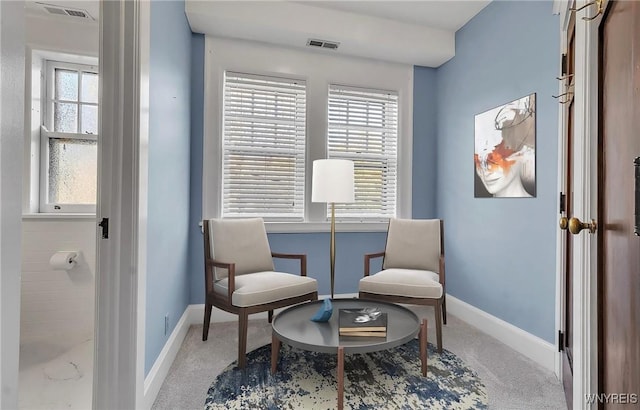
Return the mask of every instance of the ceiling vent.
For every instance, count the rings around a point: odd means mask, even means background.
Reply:
[[[82,9],[61,6],[42,3],[35,3],[40,7],[46,12],[50,14],[61,16],[65,16],[77,18],[86,19],[92,21],[96,21],[86,10]]]
[[[315,39],[309,39],[307,42],[307,46],[336,50],[338,47],[340,43],[331,41]]]

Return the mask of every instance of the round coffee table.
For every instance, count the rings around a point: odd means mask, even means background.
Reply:
[[[317,301],[305,303],[290,307],[278,314],[273,321],[271,367],[271,372],[276,373],[279,350],[281,342],[300,349],[311,351],[337,354],[338,408],[343,409],[344,379],[344,354],[357,353],[365,353],[389,349],[406,343],[419,334],[420,346],[420,357],[423,376],[426,376],[427,364],[427,322],[425,318],[421,324],[416,314],[402,306],[390,303],[363,299],[332,299],[333,313],[328,322],[314,322],[309,320],[321,306],[324,301]],[[339,327],[338,318],[340,309],[361,309],[366,307],[378,308],[383,312],[387,313],[387,337],[349,337],[339,336]]]

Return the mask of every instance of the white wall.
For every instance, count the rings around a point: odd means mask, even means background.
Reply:
[[[22,252],[21,325],[20,332],[22,354],[28,354],[36,343],[41,349],[43,342],[52,350],[69,348],[93,337],[94,311],[95,243],[95,219],[23,219]],[[81,252],[78,264],[69,271],[53,270],[48,261],[55,251],[77,250]]]
[[[27,213],[38,212],[39,189],[37,180],[40,170],[39,158],[38,154],[40,150],[41,101],[44,89],[40,87],[40,81],[42,77],[43,60],[50,59],[96,65],[99,49],[99,28],[96,22],[79,23],[75,22],[70,22],[65,18],[44,17],[28,14],[25,20],[25,34],[27,48],[25,58],[26,79],[25,84],[25,145],[30,149],[25,149],[23,167],[23,212]],[[32,181],[32,175],[36,176],[36,181]]]
[[[0,408],[5,409],[16,408],[18,403],[18,342],[19,316],[15,313],[19,304],[20,268],[20,211],[21,183],[20,178],[22,163],[21,153],[23,149],[23,110],[24,91],[23,87],[24,71],[24,39],[23,24],[24,8],[22,2],[0,2],[0,183]]]
[[[98,56],[99,34],[99,24],[96,22],[76,22],[66,17],[54,18],[56,17],[44,17],[28,14],[26,20],[26,40],[27,46],[48,50],[70,53],[90,55],[96,57]]]
[[[23,218],[21,312],[20,342],[21,346],[21,366],[32,359],[29,355],[35,346],[46,346],[50,353],[66,349],[93,337],[94,323],[96,232],[95,217],[53,217],[45,218],[28,215]],[[40,122],[38,72],[41,58],[51,58],[53,52],[71,55],[98,56],[99,34],[97,23],[76,23],[28,15],[25,24],[27,48],[26,73],[25,148],[24,152],[22,209],[26,215],[37,211],[37,183],[33,183],[31,175],[38,175],[39,127]],[[49,259],[55,251],[79,250],[83,253],[79,264],[70,271],[54,271],[49,265]]]

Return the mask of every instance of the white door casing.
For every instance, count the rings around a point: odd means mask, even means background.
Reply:
[[[597,218],[597,166],[598,112],[598,27],[602,19],[601,15],[592,21],[583,20],[582,17],[591,17],[596,14],[595,6],[590,6],[577,12],[575,30],[575,77],[574,100],[575,112],[573,156],[574,160],[573,177],[574,201],[572,217],[576,217],[583,221]],[[587,395],[597,393],[597,351],[597,233],[592,235],[584,232],[575,236],[573,244],[572,278],[574,286],[573,313],[573,401],[575,409],[590,408],[585,399]],[[564,118],[561,114],[561,125],[559,129],[560,144],[563,148],[559,153],[559,174],[563,174],[566,156],[566,139],[564,133]],[[561,275],[562,257],[564,250],[562,241],[558,241],[558,275]],[[558,1],[562,16],[569,12],[569,2]],[[561,19],[561,33],[565,38],[568,19]],[[559,188],[563,188],[565,183],[563,176],[559,176]],[[576,1],[577,8],[587,4],[584,0]],[[557,303],[557,313],[562,305]]]
[[[565,312],[566,294],[565,284],[563,276],[563,271],[566,264],[566,237],[562,230],[556,229],[556,241],[557,245],[556,256],[556,310],[555,329],[562,331],[566,334]],[[563,104],[558,103],[558,177],[558,191],[570,195],[567,191],[567,186],[566,175],[564,171],[568,142],[565,133],[567,122],[566,111]],[[560,1],[554,2],[554,12],[560,14],[560,49],[562,54],[567,54],[567,32],[569,28],[570,14],[568,10],[568,5]],[[555,373],[559,380],[563,379],[562,370],[562,354],[559,350],[555,355],[555,362],[554,367]],[[561,95],[566,92],[565,81],[559,80],[558,83],[557,95]],[[555,345],[559,346],[561,342],[556,334]],[[560,196],[558,195],[557,209],[560,209]]]
[[[139,104],[138,108],[139,118],[138,173],[138,235],[137,239],[138,249],[137,312],[131,312],[137,315],[137,351],[136,388],[136,409],[150,409],[153,403],[145,387],[145,357],[146,303],[147,254],[148,186],[148,156],[149,134],[149,109],[150,103],[149,98],[150,44],[150,21],[151,5],[149,1],[141,1],[139,6],[138,21],[138,30],[139,40],[138,44],[139,72]]]
[[[22,170],[24,143],[24,85],[25,71],[24,4],[20,2],[0,2],[0,200],[0,409],[13,409],[18,407],[18,384],[19,362],[21,251],[22,219]]]
[[[109,218],[109,239],[102,239],[103,229],[97,229],[95,362],[93,388],[93,409],[134,409],[141,399],[144,369],[139,365],[144,362],[144,321],[139,319],[138,312],[144,316],[144,297],[140,297],[139,292],[144,293],[144,278],[140,271],[140,261],[147,255],[139,250],[140,206],[146,206],[146,199],[140,200],[139,189],[146,191],[146,185],[140,186],[141,125],[146,130],[145,125],[140,123],[140,13],[149,10],[148,5],[142,6],[140,1],[101,1],[100,24],[100,130],[101,146],[98,160],[99,174],[97,221]]]
[[[574,216],[582,220],[598,219],[597,208],[598,98],[598,46],[599,42],[598,29],[602,16],[590,21],[585,20],[581,17],[591,17],[596,14],[595,6],[590,6],[578,12],[576,22],[576,76],[575,147]],[[587,395],[597,393],[598,380],[597,291],[597,234],[589,234],[585,231],[574,238],[575,249],[573,257],[574,303],[574,363],[574,408],[590,408],[585,399]],[[583,6],[587,2],[579,1],[578,6]]]

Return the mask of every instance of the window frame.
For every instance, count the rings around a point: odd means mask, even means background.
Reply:
[[[70,139],[94,141],[98,141],[99,133],[93,134],[71,133],[50,131],[49,127],[53,128],[54,119],[55,89],[55,69],[63,69],[91,73],[98,75],[98,67],[94,65],[67,62],[49,59],[43,61],[44,67],[43,81],[44,89],[42,105],[42,113],[40,131],[40,162],[39,199],[39,213],[96,213],[97,204],[66,204],[49,202],[49,158],[50,154],[49,143],[50,139]],[[81,109],[83,105],[99,107],[99,103],[86,103],[81,101],[82,75],[78,81],[78,129],[81,130]]]
[[[311,232],[328,232],[331,224],[327,218],[327,204],[311,202],[312,165],[314,160],[326,158],[327,150],[326,142],[329,84],[349,84],[355,87],[388,90],[397,90],[399,102],[398,123],[398,164],[396,218],[411,218],[412,193],[413,127],[413,65],[378,61],[327,53],[293,49],[254,42],[205,36],[205,47],[202,173],[202,219],[221,217],[221,169],[219,165],[222,157],[222,109],[223,75],[225,71],[232,71],[305,80],[307,85],[307,134],[305,181],[305,222],[266,222],[267,232],[280,233]],[[335,230],[347,232],[386,232],[388,220],[378,222],[363,220],[337,221]]]

